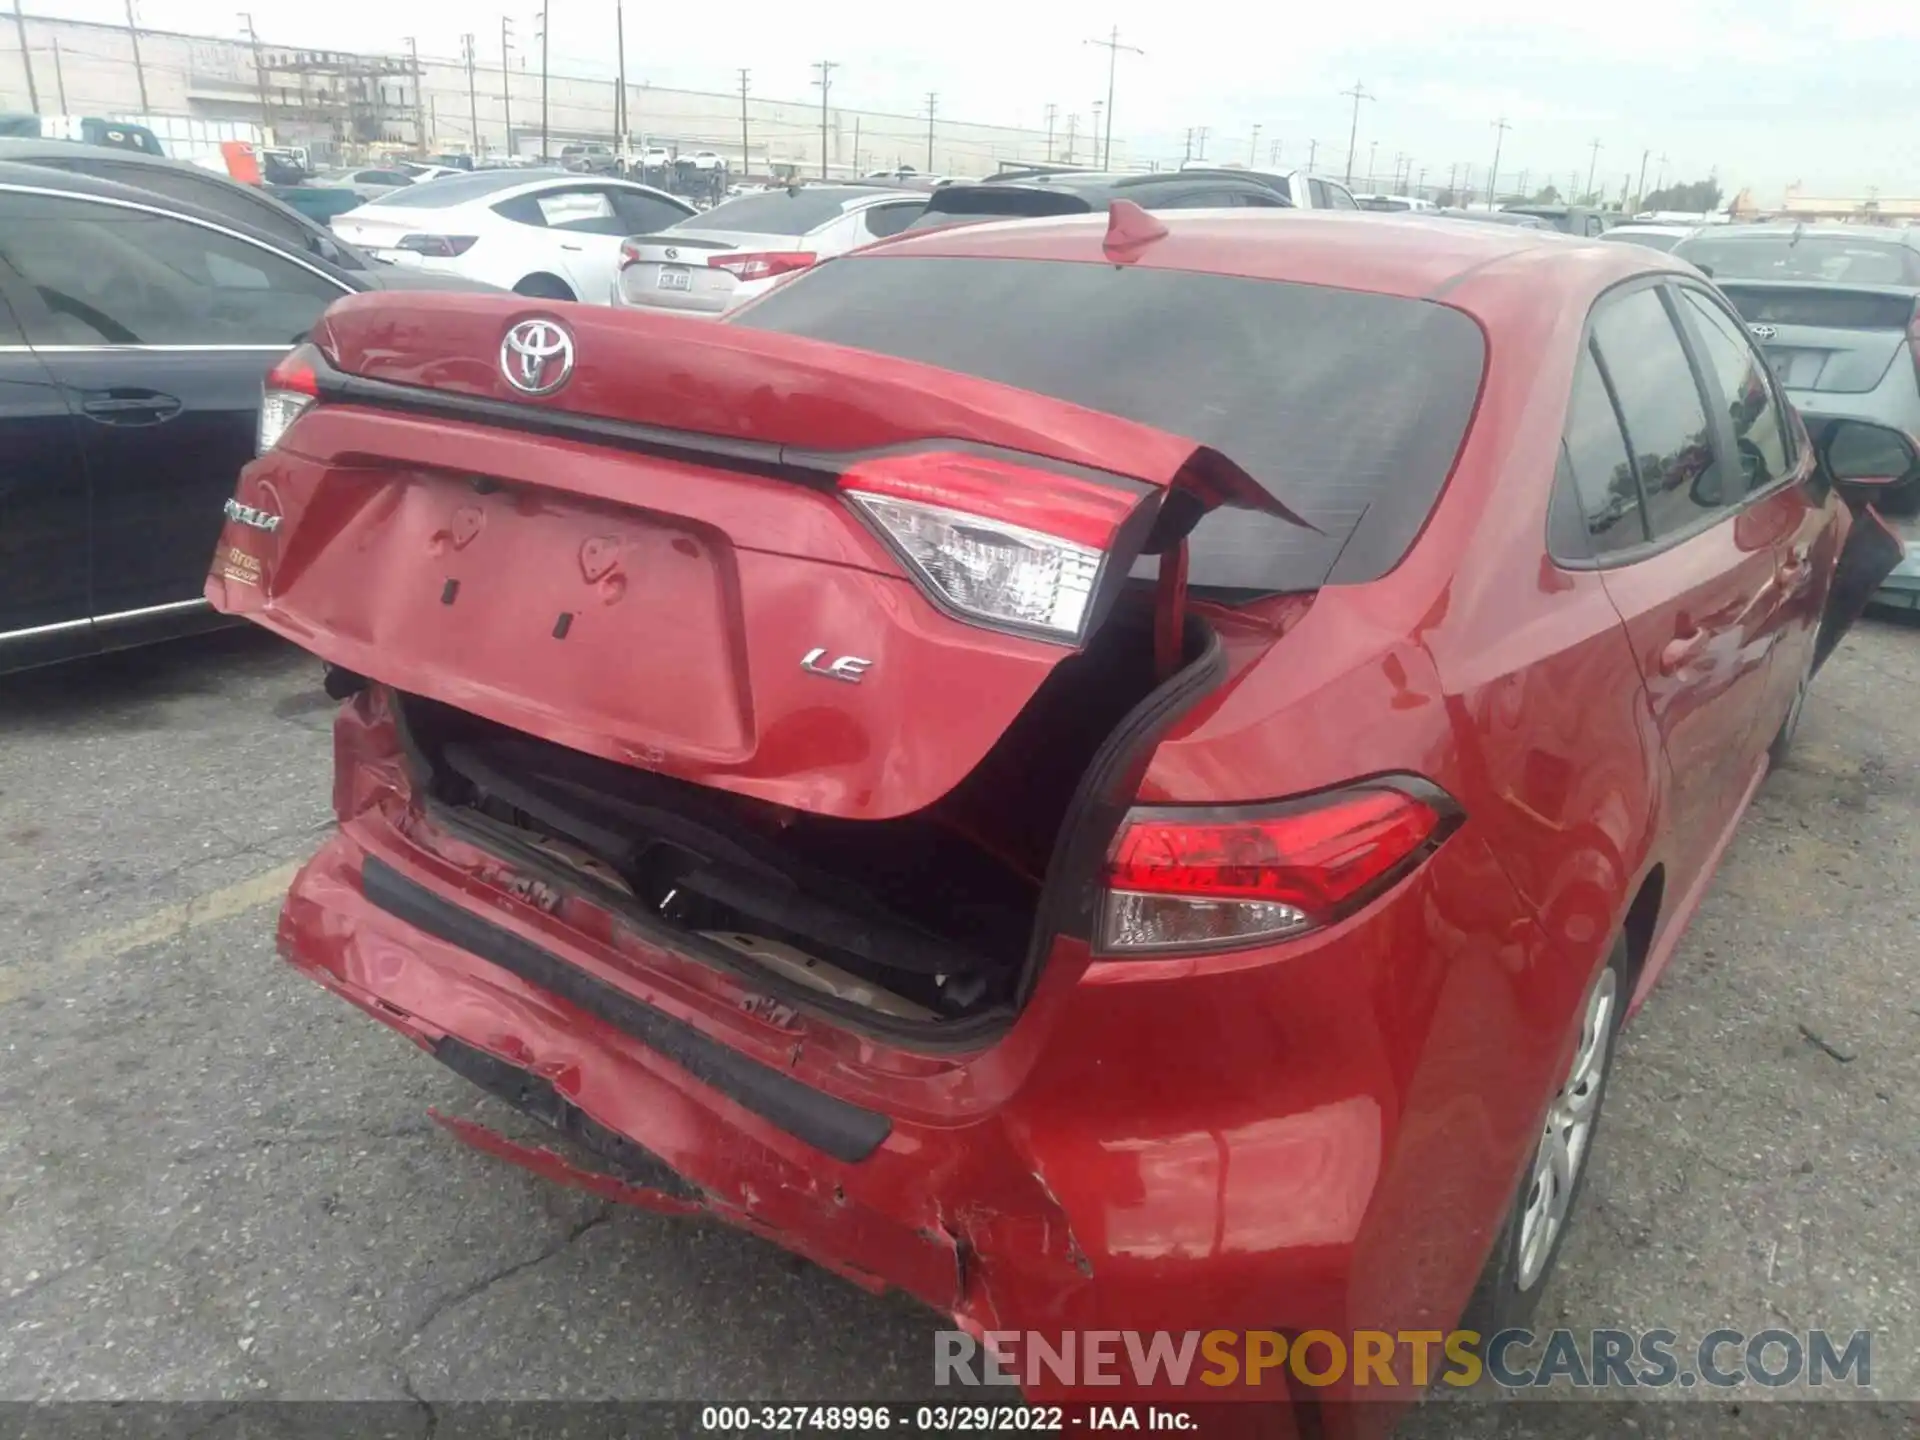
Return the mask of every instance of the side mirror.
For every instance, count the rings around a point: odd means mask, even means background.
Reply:
[[[1876,493],[1906,481],[1920,466],[1920,444],[1899,429],[1854,418],[1810,421],[1809,431],[1814,440],[1816,456],[1823,471],[1837,486]]]

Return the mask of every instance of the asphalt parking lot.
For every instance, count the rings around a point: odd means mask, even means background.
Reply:
[[[934,1319],[903,1298],[873,1298],[753,1238],[712,1225],[611,1208],[464,1149],[427,1119],[429,1105],[528,1134],[515,1116],[280,963],[270,941],[279,892],[328,824],[330,710],[311,660],[249,631],[0,680],[0,1301],[0,1399],[365,1399],[412,1403],[425,1433],[444,1401],[519,1398],[907,1398],[928,1392]],[[1543,1325],[1873,1329],[1873,1389],[1886,1401],[1920,1400],[1920,890],[1920,626],[1864,621],[1817,684],[1795,758],[1766,784],[1673,968],[1625,1041],[1581,1214],[1539,1318]],[[1417,1435],[1613,1433],[1592,1406],[1425,1406],[1405,1427]],[[1850,1416],[1848,1434],[1911,1433],[1896,1406]],[[1780,1434],[1822,1433],[1821,1412],[1796,1410]],[[1725,1406],[1658,1407],[1707,1419]]]

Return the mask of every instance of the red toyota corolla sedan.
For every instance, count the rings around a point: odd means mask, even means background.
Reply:
[[[1423,1330],[1518,1321],[1541,1291],[1590,1152],[1617,1030],[1667,963],[1768,763],[1791,739],[1810,676],[1877,578],[1875,558],[1736,316],[1697,272],[1651,251],[1429,219],[1134,211],[924,233],[822,265],[721,324],[504,297],[389,295],[345,299],[268,384],[260,456],[241,477],[207,595],[323,657],[338,697],[336,832],[295,881],[279,930],[291,961],[458,1071],[582,1142],[598,1169],[462,1126],[483,1147],[618,1199],[721,1216],[870,1286],[899,1286],[972,1331]],[[688,1182],[676,1193],[635,1182],[652,1156]]]

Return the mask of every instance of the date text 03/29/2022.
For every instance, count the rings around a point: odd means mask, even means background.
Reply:
[[[846,1405],[717,1405],[701,1407],[700,1430],[717,1434],[902,1432],[936,1434],[973,1433],[1064,1433],[1070,1431],[1147,1431],[1193,1433],[1202,1428],[1193,1410],[1176,1406],[1136,1404],[1056,1406],[1052,1405],[919,1404],[915,1403]]]

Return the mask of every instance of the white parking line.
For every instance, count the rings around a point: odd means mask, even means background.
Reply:
[[[198,928],[229,919],[282,899],[302,861],[293,861],[250,878],[159,909],[135,921],[84,936],[61,949],[49,960],[0,966],[0,1004],[4,1004],[63,973],[185,935]]]

